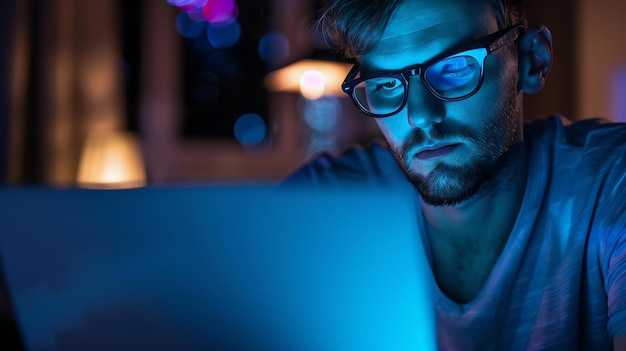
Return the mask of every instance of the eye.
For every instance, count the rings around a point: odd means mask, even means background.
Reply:
[[[396,79],[390,79],[392,80],[384,81],[377,81],[374,89],[373,92],[381,91],[391,91],[395,89],[402,84]]]
[[[378,86],[379,89],[386,89],[391,90],[389,89],[394,89],[398,84],[397,80],[392,80]]]
[[[359,84],[363,87],[368,99],[395,99],[404,95],[405,91],[403,83],[400,79],[393,77],[384,76],[367,79]]]

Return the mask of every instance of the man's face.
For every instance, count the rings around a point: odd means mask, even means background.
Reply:
[[[517,85],[517,61],[509,45],[489,55],[485,63],[484,79],[480,90],[474,95],[466,99],[452,102],[439,100],[431,94],[417,76],[410,78],[407,104],[400,112],[389,117],[376,118],[376,122],[389,143],[396,158],[408,178],[420,193],[424,201],[432,205],[455,205],[470,198],[489,177],[493,169],[515,142],[521,140],[521,116]],[[425,62],[443,52],[457,46],[472,42],[499,30],[492,8],[484,2],[465,0],[409,0],[399,7],[392,16],[382,36],[371,52],[357,58],[362,70],[367,72],[397,70]]]

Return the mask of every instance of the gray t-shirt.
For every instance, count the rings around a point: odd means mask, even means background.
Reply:
[[[528,181],[521,209],[509,239],[482,290],[473,301],[465,304],[454,302],[436,288],[435,297],[439,348],[451,350],[597,350],[612,349],[612,337],[626,332],[626,159],[626,125],[602,123],[598,120],[587,120],[571,123],[556,115],[524,125],[525,143],[530,155]],[[324,189],[340,189],[347,186],[407,186],[407,196],[418,196],[406,180],[389,150],[375,143],[364,149],[351,149],[339,156],[321,155],[287,179],[282,185]],[[417,210],[416,217],[422,238],[427,242],[423,215]]]

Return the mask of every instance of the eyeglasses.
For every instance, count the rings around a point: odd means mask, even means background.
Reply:
[[[483,80],[485,63],[487,56],[496,50],[517,40],[524,30],[523,25],[516,25],[479,39],[471,45],[460,50],[449,50],[425,63],[413,66],[401,71],[385,71],[362,74],[357,64],[352,68],[342,86],[342,90],[351,97],[356,106],[367,115],[373,117],[387,117],[395,114],[402,110],[408,101],[408,81],[410,77],[419,75],[424,85],[434,96],[443,101],[456,101],[468,98],[476,93],[481,87]]]

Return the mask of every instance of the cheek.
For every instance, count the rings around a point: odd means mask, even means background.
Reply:
[[[401,117],[399,116],[403,113],[399,113],[398,115],[384,118],[380,118],[374,119],[381,132],[384,136],[390,145],[397,147],[401,145],[406,135],[410,132],[410,128],[404,127],[400,122]],[[408,123],[404,123],[408,126]]]
[[[464,116],[463,120],[458,122],[472,129],[480,129],[481,125],[493,123],[493,119],[498,119],[502,113],[506,113],[505,108],[508,102],[510,95],[511,89],[516,89],[516,65],[509,63],[500,64],[494,59],[486,68],[484,79],[479,91],[474,95],[468,99],[448,104],[448,108],[452,116]]]
[[[497,96],[481,91],[480,92],[465,100],[447,103],[446,109],[448,113],[443,123],[447,124],[460,130],[465,130],[475,135],[481,130],[486,121],[492,119],[493,117]]]
[[[483,84],[488,92],[489,90],[493,97],[494,95],[494,103],[499,102],[501,103],[509,97],[513,91],[518,92],[518,72],[517,61],[515,58],[513,53],[506,49],[499,54],[499,56],[494,56],[486,69],[491,70],[494,74],[490,75],[486,75]]]

